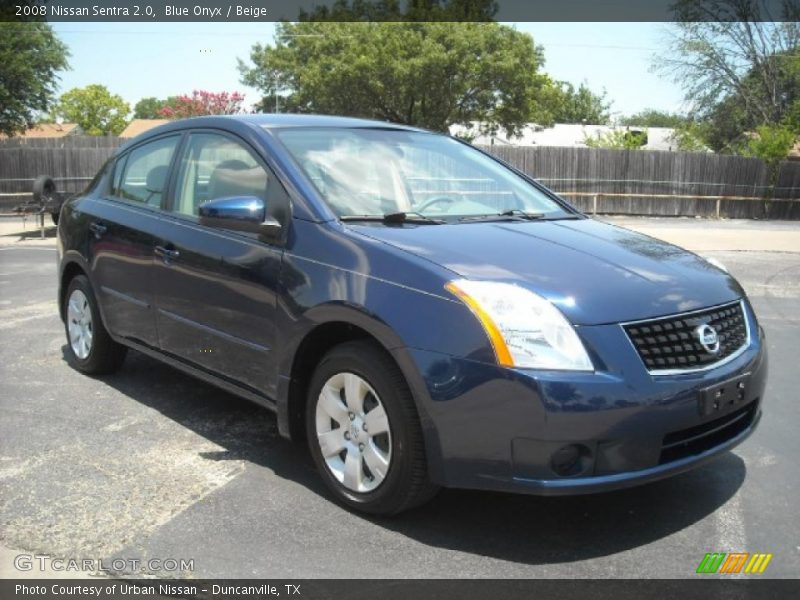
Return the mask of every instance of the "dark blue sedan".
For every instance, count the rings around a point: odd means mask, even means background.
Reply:
[[[83,373],[96,374],[118,370],[130,347],[276,412],[281,434],[306,441],[322,477],[339,502],[370,513],[395,514],[428,500],[440,486],[548,494],[588,493],[639,484],[688,470],[730,449],[750,435],[760,418],[767,368],[765,338],[742,288],[723,268],[675,246],[588,218],[537,182],[483,152],[453,138],[394,124],[323,116],[264,115],[198,118],[171,123],[146,132],[120,149],[83,193],[64,204],[59,224],[59,300],[70,362]]]

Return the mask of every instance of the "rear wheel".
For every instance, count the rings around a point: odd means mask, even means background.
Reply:
[[[428,480],[422,432],[412,395],[398,367],[382,348],[371,342],[357,341],[346,343],[331,350],[318,365],[311,382],[306,414],[307,435],[312,456],[325,482],[339,501],[352,508],[374,514],[394,514],[421,504],[431,498],[437,490]]]
[[[113,340],[108,333],[102,322],[95,297],[87,277],[79,274],[70,281],[65,297],[63,311],[65,318],[65,327],[67,339],[67,352],[70,362],[79,370],[88,374],[101,374],[114,372],[123,364],[127,349]]]

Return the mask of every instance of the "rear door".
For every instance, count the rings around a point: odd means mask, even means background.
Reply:
[[[163,218],[162,208],[170,169],[182,136],[174,134],[145,142],[122,155],[115,161],[111,189],[90,204],[89,228],[91,232],[89,246],[93,280],[107,326],[112,333],[152,347],[158,347],[154,304],[154,248],[164,235],[167,224]]]
[[[256,196],[264,200],[269,213],[284,221],[288,214],[288,198],[280,184],[254,150],[239,138],[217,131],[196,131],[188,134],[177,165],[170,211],[175,224],[159,243],[156,276],[157,320],[160,343],[162,350],[267,396],[274,396],[277,368],[274,354],[276,299],[282,256],[281,247],[263,241],[255,234],[208,227],[199,224],[197,207],[204,201],[227,196]]]

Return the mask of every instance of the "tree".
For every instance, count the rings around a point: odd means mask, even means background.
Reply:
[[[795,17],[796,2],[783,2],[783,20],[778,21],[768,12],[765,3],[755,0],[679,0],[675,6],[676,23],[668,52],[657,58],[654,67],[683,87],[693,117],[697,120],[710,122],[707,143],[716,150],[730,151],[739,146],[745,134],[761,125],[779,125],[792,106],[800,97],[800,25]]]
[[[69,68],[68,63],[69,52],[47,24],[39,22],[0,22],[0,133],[11,136],[22,132],[36,123],[38,113],[47,112],[52,107],[59,78],[56,72]]]
[[[604,91],[599,94],[592,92],[585,83],[581,83],[577,89],[571,84],[567,82],[559,82],[557,92],[555,96],[555,105],[553,109],[553,118],[555,123],[570,123],[605,124],[609,123],[611,102],[606,99],[606,92]]]
[[[786,157],[793,146],[797,137],[797,133],[784,126],[774,126],[764,125],[758,127],[755,133],[751,134],[743,144],[740,153],[746,156],[753,156],[761,159],[767,164],[771,183],[775,184],[777,179],[780,161]]]
[[[394,21],[417,22],[446,21],[450,22],[467,21],[491,21],[498,9],[496,0],[413,0],[406,2],[399,0],[336,0],[331,6],[321,5],[310,11],[301,10],[298,21],[322,21],[335,22],[358,21]]]
[[[637,113],[620,119],[620,124],[626,126],[649,127],[676,128],[684,124],[688,119],[684,116],[676,113],[672,113],[655,109],[645,109]]]
[[[710,124],[706,123],[700,123],[690,120],[685,120],[684,122],[676,126],[671,138],[679,151],[688,152],[708,152],[709,148],[704,141],[709,137]]]
[[[598,148],[634,150],[640,149],[648,143],[647,131],[632,131],[624,129],[612,129],[604,133],[599,132],[594,136],[585,136],[584,141],[587,147]]]
[[[75,88],[63,94],[60,98],[55,111],[56,115],[69,122],[77,123],[86,135],[118,135],[123,130],[127,123],[126,118],[130,111],[129,105],[118,95],[112,95],[104,85],[93,84],[82,88]]]
[[[485,132],[494,132],[500,127],[515,135],[528,121],[537,84],[535,75],[543,62],[542,49],[527,35],[497,23],[443,22],[392,23],[301,22],[278,24],[275,46],[255,45],[251,53],[251,66],[239,61],[242,82],[261,90],[264,95],[261,105],[262,110],[274,110],[276,93],[286,97],[280,100],[284,110],[350,115],[415,125],[446,132],[452,124],[486,123]]]
[[[168,98],[163,105],[156,113],[162,118],[176,119],[208,115],[220,115],[235,114],[241,112],[245,96],[238,92],[229,93],[225,92],[214,93],[202,90],[194,90],[191,95],[184,95]]]
[[[157,119],[161,118],[159,112],[168,105],[172,97],[164,100],[153,97],[146,97],[138,101],[134,107],[134,113],[133,117],[137,119]]]

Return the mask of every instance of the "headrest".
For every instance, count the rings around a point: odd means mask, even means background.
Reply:
[[[209,179],[208,190],[208,198],[211,199],[230,196],[254,196],[264,199],[266,195],[267,179],[266,171],[259,166],[249,167],[241,160],[229,160],[221,163],[213,170]]]
[[[161,193],[164,191],[168,170],[168,166],[160,165],[153,168],[147,173],[146,180],[146,189],[152,193]]]

